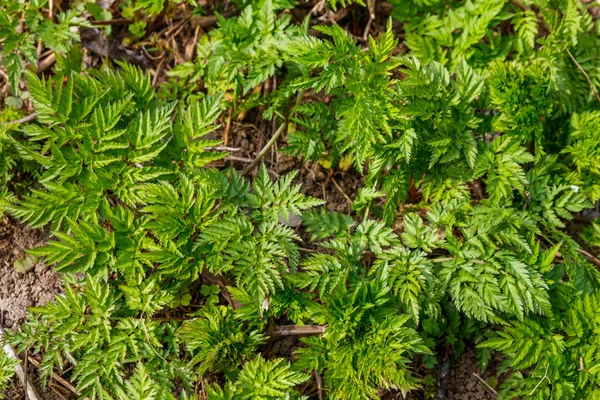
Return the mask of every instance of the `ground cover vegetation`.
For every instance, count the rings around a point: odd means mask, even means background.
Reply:
[[[238,0],[225,3],[167,0],[86,1],[0,0],[0,61],[5,81],[0,129],[0,215],[52,233],[49,242],[28,252],[61,273],[66,290],[47,305],[31,309],[21,329],[7,332],[4,342],[38,360],[41,385],[47,385],[56,374],[73,384],[73,397],[95,399],[322,399],[435,398],[443,382],[440,371],[469,347],[476,349],[479,368],[485,370],[494,356],[502,360],[489,390],[504,399],[600,399],[600,212],[600,11],[597,3],[566,0],[393,1],[389,3],[353,1],[306,3],[284,0]],[[308,165],[322,169],[351,203],[346,212],[332,211],[325,197],[306,194],[300,177]],[[255,121],[254,148],[245,159],[231,154],[236,121]],[[362,187],[347,194],[332,177],[338,170],[359,178]],[[280,175],[266,155],[293,161],[295,168]],[[176,34],[191,25],[191,45],[176,51]],[[14,362],[0,356],[0,387],[8,381]],[[275,345],[283,337],[294,337],[294,346],[285,350]]]

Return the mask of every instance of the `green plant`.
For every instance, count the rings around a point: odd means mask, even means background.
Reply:
[[[56,267],[71,284],[55,302],[33,311],[22,332],[9,339],[20,348],[44,353],[40,369],[43,383],[54,369],[62,370],[64,360],[76,364],[72,377],[83,397],[100,398],[126,392],[146,379],[142,369],[130,384],[123,384],[127,371],[142,362],[150,372],[150,379],[161,385],[161,393],[170,393],[179,381],[187,391],[195,374],[181,358],[179,338],[186,338],[188,351],[198,354],[190,366],[200,363],[199,373],[227,370],[238,367],[265,339],[258,331],[249,332],[230,317],[214,321],[210,304],[203,318],[185,324],[178,333],[177,323],[155,321],[152,316],[165,310],[205,271],[233,277],[239,289],[247,291],[254,298],[247,306],[258,312],[266,298],[283,285],[283,272],[294,269],[298,259],[297,236],[278,220],[321,203],[299,193],[290,175],[274,184],[264,167],[251,187],[232,171],[221,172],[201,167],[224,154],[203,150],[219,142],[198,139],[214,129],[219,112],[218,98],[213,97],[179,111],[174,125],[169,124],[174,105],[156,100],[147,76],[125,64],[121,73],[108,72],[92,77],[71,77],[66,83],[41,80],[30,74],[30,89],[41,125],[35,124],[24,127],[25,133],[40,143],[41,153],[15,142],[23,157],[40,163],[45,170],[41,178],[43,186],[8,207],[11,213],[38,227],[51,222],[56,240],[31,251]],[[204,322],[223,335],[223,354],[211,356],[213,336],[198,337],[187,328]],[[239,336],[241,350],[225,344]],[[71,275],[85,272],[85,281],[73,281]]]
[[[299,398],[296,394],[291,391],[293,387],[307,380],[308,376],[298,372],[291,370],[289,363],[282,359],[278,359],[271,361],[266,360],[258,355],[257,357],[245,364],[239,375],[235,381],[227,383],[223,389],[218,386],[209,388],[208,393],[208,398],[212,400],[239,399],[259,399]]]
[[[503,368],[512,368],[512,374],[502,385],[501,395],[505,398],[557,399],[594,398],[600,395],[600,386],[598,379],[600,368],[598,357],[599,345],[597,332],[599,320],[598,310],[599,296],[595,293],[578,299],[556,314],[553,319],[545,320],[536,319],[513,323],[505,328],[495,332],[494,336],[482,342],[479,346],[500,351],[504,355]]]
[[[28,180],[22,178],[30,176],[35,178],[39,176],[39,169],[37,164],[21,159],[18,149],[14,145],[16,141],[23,139],[23,135],[18,133],[19,123],[5,122],[0,122],[0,162],[0,219],[4,217],[5,213],[5,208],[17,200],[16,193],[22,193],[29,184]],[[8,110],[1,119],[19,116],[19,113],[13,110]],[[23,147],[34,149],[36,148],[36,144],[24,142]]]
[[[217,16],[217,27],[200,37],[196,61],[180,64],[167,73],[172,77],[157,92],[148,75],[124,63],[80,74],[66,65],[51,79],[27,71],[28,87],[37,118],[32,123],[0,125],[0,210],[38,229],[50,226],[53,238],[31,251],[64,276],[65,292],[47,305],[32,309],[22,329],[8,334],[7,342],[39,358],[42,383],[58,372],[74,383],[82,398],[193,398],[203,386],[209,399],[374,399],[426,388],[429,397],[440,372],[467,348],[477,347],[477,360],[483,369],[498,351],[509,374],[499,389],[503,398],[571,399],[599,397],[597,313],[600,289],[598,221],[586,223],[598,201],[600,104],[597,24],[587,5],[573,1],[395,2],[392,17],[405,24],[402,38],[390,18],[384,30],[378,17],[368,23],[382,34],[363,43],[354,29],[344,30],[341,25],[313,26],[300,7],[285,1],[239,1],[234,1],[238,16]],[[269,142],[253,147],[261,156],[273,152],[272,160],[255,169],[257,162],[226,154],[219,138],[235,135],[233,115],[262,122],[276,116],[281,124]],[[138,1],[115,4],[130,8],[134,31],[146,23],[144,13],[153,14],[153,25],[168,24],[173,2]],[[338,206],[306,194],[302,182],[320,184],[325,201],[331,184],[351,205],[347,214],[326,210]],[[244,136],[264,143],[270,129],[257,128]],[[32,190],[23,191],[15,176],[25,177]],[[252,163],[242,173],[233,168],[246,160]],[[350,177],[348,185],[339,185],[340,173]],[[229,159],[233,167],[218,169]],[[285,155],[286,167],[274,149]]]
[[[179,64],[168,73],[174,78],[164,88],[172,92],[169,96],[189,97],[194,98],[198,96],[195,92],[203,87],[209,94],[220,93],[227,93],[226,99],[235,103],[268,79],[278,74],[283,64],[283,60],[280,46],[300,33],[300,27],[291,23],[291,15],[284,13],[279,17],[277,13],[290,7],[289,2],[265,0],[241,5],[241,14],[235,18],[227,18],[219,17],[217,28],[202,37],[197,49],[197,61]],[[249,96],[247,109],[261,101],[253,96]]]
[[[233,317],[231,309],[221,306],[213,307],[209,306],[198,312],[198,318],[184,323],[178,331],[178,337],[190,353],[195,355],[189,362],[190,366],[197,366],[199,373],[222,371],[229,372],[241,365],[246,360],[252,358],[259,345],[263,344],[266,340],[266,336],[254,330],[248,334],[244,333],[243,326]]]
[[[197,8],[199,3],[195,0],[125,0],[120,2],[121,14],[124,18],[132,19],[132,23],[128,27],[129,32],[136,38],[141,38],[148,34],[148,25],[152,26],[152,24],[148,24],[149,19],[155,23],[160,20],[166,15],[171,14],[176,10],[178,5],[183,4],[188,4]],[[112,15],[105,9],[95,4],[91,8],[88,2],[86,5],[88,9],[95,9],[98,14],[110,18]]]
[[[379,42],[371,41],[368,52],[363,52],[340,26],[318,27],[321,32],[332,37],[333,43],[325,40],[307,36],[298,38],[289,42],[285,49],[293,62],[300,64],[305,73],[290,84],[295,89],[312,89],[316,92],[322,90],[335,95],[335,101],[329,105],[329,113],[339,118],[336,130],[333,137],[324,136],[326,141],[341,142],[341,151],[348,151],[357,165],[361,165],[371,153],[373,144],[381,140],[384,132],[391,130],[385,117],[390,100],[390,70],[397,66],[398,62],[390,58],[391,53],[397,44],[391,33],[391,20],[387,31]],[[335,164],[340,159],[340,154],[330,154]],[[309,76],[310,70],[319,69],[320,73],[313,77]],[[305,113],[311,108],[299,108],[298,112]]]
[[[7,387],[10,380],[13,376],[15,372],[14,368],[17,363],[17,361],[13,359],[8,357],[3,351],[0,355],[0,399],[4,398],[2,393]]]
[[[600,244],[600,220],[597,219],[591,223],[584,231],[582,237],[589,245],[598,247]]]
[[[19,94],[19,80],[26,68],[26,61],[36,67],[38,59],[36,48],[37,41],[52,50],[63,55],[68,52],[74,42],[79,41],[79,34],[72,28],[81,27],[92,27],[75,9],[60,13],[56,16],[56,24],[51,18],[45,18],[40,9],[48,6],[48,0],[19,1],[1,0],[0,5],[0,40],[3,44],[3,50],[0,56],[0,61],[7,71],[12,93]]]
[[[576,170],[572,172],[569,177],[576,185],[580,185],[594,202],[600,199],[600,188],[597,183],[598,176],[600,175],[599,165],[600,157],[600,149],[598,149],[598,131],[597,127],[600,122],[600,114],[596,111],[587,111],[580,114],[574,114],[570,120],[571,131],[569,138],[568,145],[561,151],[566,154],[571,158]]]

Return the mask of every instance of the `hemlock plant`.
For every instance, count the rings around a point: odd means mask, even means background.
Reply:
[[[64,276],[65,292],[47,305],[31,309],[21,330],[9,333],[7,343],[41,358],[39,373],[44,386],[54,373],[66,374],[82,399],[199,399],[198,385],[209,399],[371,399],[420,389],[437,376],[439,365],[473,346],[483,370],[495,351],[502,355],[500,398],[573,399],[600,397],[599,268],[600,220],[586,217],[600,199],[600,97],[596,88],[600,75],[598,24],[586,4],[574,1],[530,2],[487,1],[393,3],[392,17],[403,24],[406,35],[401,42],[390,20],[383,33],[363,44],[340,26],[295,25],[289,15],[294,3],[266,1],[236,2],[238,16],[219,18],[217,27],[200,41],[197,59],[171,70],[172,78],[157,93],[148,75],[126,63],[84,74],[66,73],[48,79],[28,71],[28,88],[38,119],[21,125],[0,124],[0,210],[36,228],[50,227],[53,235],[48,243],[31,251]],[[345,169],[364,177],[348,215],[327,210],[323,200],[306,195],[297,181],[298,171],[279,176],[262,164],[252,179],[232,168],[217,169],[214,162],[226,157],[215,137],[227,107],[243,111],[256,107],[285,128],[283,154],[330,170]],[[14,193],[10,184],[15,169],[24,167],[34,179],[29,191]],[[289,351],[273,350],[283,333],[301,337]],[[258,95],[261,85],[272,78],[280,82],[271,92]],[[289,222],[301,215],[300,226]]]
[[[0,399],[6,398],[2,393],[8,386],[10,380],[14,375],[15,371],[14,368],[18,361],[8,357],[4,352],[0,354]]]

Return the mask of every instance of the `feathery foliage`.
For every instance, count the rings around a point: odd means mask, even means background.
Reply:
[[[14,368],[17,363],[17,361],[10,358],[3,352],[0,355],[0,399],[4,397],[2,393],[7,387],[10,380],[13,376],[15,372]]]
[[[7,334],[7,342],[39,358],[41,383],[47,385],[54,372],[65,375],[84,399],[194,399],[201,385],[210,399],[375,399],[430,387],[439,377],[440,364],[456,361],[467,347],[476,347],[480,368],[486,368],[495,351],[503,357],[500,371],[508,374],[498,389],[502,398],[573,399],[600,397],[598,330],[600,294],[599,248],[600,152],[600,73],[598,25],[590,4],[569,0],[554,2],[483,1],[445,2],[434,0],[393,1],[392,17],[383,23],[373,2],[351,6],[353,22],[369,17],[370,36],[360,37],[341,22],[313,25],[308,10],[284,0],[235,1],[232,16],[217,15],[215,28],[199,36],[195,61],[179,62],[162,84],[129,63],[82,73],[76,68],[59,68],[51,78],[27,70],[28,92],[37,117],[29,124],[0,124],[0,211],[40,230],[49,226],[53,236],[45,245],[29,250],[62,275],[66,290],[45,306],[33,308],[21,329]],[[0,58],[8,70],[14,93],[28,61],[34,65],[36,39],[60,54],[70,52],[78,39],[76,27],[88,22],[72,9],[49,21],[40,16],[45,1],[13,4],[0,1],[0,38],[5,48]],[[246,124],[250,115],[261,123],[244,137],[268,139],[272,119],[279,118],[278,142],[271,161],[241,172],[224,166],[247,160],[225,154],[237,124]],[[136,0],[122,3],[131,32],[142,36],[182,2]],[[331,185],[349,204],[331,204]],[[304,193],[320,185],[322,189],[323,200]],[[345,8],[353,2],[329,2],[330,9]],[[359,184],[338,184],[341,173]],[[26,191],[16,177],[32,177]]]

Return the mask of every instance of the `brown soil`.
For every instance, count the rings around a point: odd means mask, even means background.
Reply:
[[[490,377],[493,376],[497,368],[497,360],[491,362],[487,369],[484,373],[480,373],[474,349],[467,349],[452,367],[448,378],[449,382],[447,397],[448,400],[493,400],[499,398],[492,394],[491,390],[486,387],[474,374],[478,375],[487,382]]]
[[[286,138],[282,136],[262,160],[267,167],[272,177],[279,177],[297,171],[297,175],[294,182],[302,185],[301,190],[305,194],[325,200],[325,207],[330,211],[336,211],[347,214],[351,213],[350,203],[356,196],[360,188],[364,186],[364,177],[352,167],[347,171],[326,169],[317,163],[306,163],[299,159],[287,156],[277,151],[286,146]],[[264,145],[270,138],[272,133],[265,128],[265,133],[251,123],[246,123],[233,122],[228,144],[236,150],[231,152],[232,157],[226,157],[224,161],[213,163],[217,167],[230,166],[242,172],[257,155]],[[216,138],[224,140],[224,133],[222,129],[214,134]],[[258,171],[258,167],[249,173],[253,175]]]
[[[27,308],[44,304],[53,298],[54,294],[60,291],[60,280],[57,274],[45,266],[42,262],[38,262],[29,271],[22,273],[16,272],[13,264],[16,259],[25,255],[25,250],[36,247],[44,243],[48,235],[44,232],[19,225],[13,220],[9,219],[0,223],[0,314],[2,314],[2,327],[15,329],[24,321]]]
[[[29,307],[42,305],[52,299],[56,293],[61,291],[60,279],[56,273],[49,269],[42,262],[37,262],[29,271],[22,273],[15,271],[14,261],[25,254],[25,250],[33,248],[42,244],[48,239],[48,233],[22,226],[10,218],[0,222],[0,322],[4,328],[15,329],[25,320],[26,312]],[[19,400],[25,398],[22,386],[18,379],[14,378],[9,387],[3,394],[6,399],[13,400]],[[43,394],[44,399],[58,399],[52,393]],[[32,368],[28,368],[30,376],[37,376]],[[38,393],[42,392],[38,386]]]

